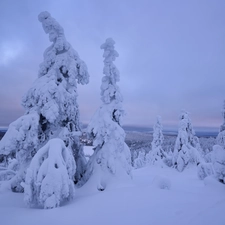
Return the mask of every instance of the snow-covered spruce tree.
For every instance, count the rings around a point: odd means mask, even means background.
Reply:
[[[219,145],[214,145],[211,157],[212,157],[212,162],[213,168],[215,172],[215,177],[221,182],[225,184],[225,149]]]
[[[209,176],[214,175],[214,171],[212,163],[205,163],[203,162],[199,164],[197,168],[197,174],[199,178],[199,179],[203,180],[205,177]]]
[[[79,111],[77,101],[77,83],[86,84],[89,82],[89,76],[86,65],[79,57],[77,53],[67,41],[64,35],[64,30],[54,18],[47,12],[43,12],[39,14],[38,18],[42,25],[45,32],[49,35],[49,39],[53,44],[44,51],[44,61],[40,65],[39,74],[38,78],[33,85],[28,91],[22,100],[22,104],[26,111],[25,115],[20,118],[11,124],[6,134],[0,143],[0,155],[4,155],[5,166],[7,166],[7,158],[15,156],[18,161],[19,167],[19,171],[16,176],[12,179],[12,189],[16,191],[23,191],[20,182],[24,179],[26,169],[35,153],[51,139],[57,137],[61,138],[65,143],[68,148],[72,151],[75,158],[77,168],[75,178],[76,182],[79,180],[84,169],[85,159],[83,152],[82,146],[77,135],[80,131],[79,118]]]
[[[223,123],[220,128],[220,131],[216,139],[217,143],[217,144],[221,146],[225,149],[225,101],[224,99],[224,103],[222,111],[222,116],[224,121],[223,122]]]
[[[187,112],[183,110],[181,113],[180,118],[178,135],[176,141],[174,150],[173,161],[174,167],[180,172],[184,170],[186,166],[190,164],[194,164],[198,165],[200,163],[201,159],[200,154],[195,147],[195,144],[194,139],[195,141],[194,131],[192,127],[191,121]]]
[[[26,203],[30,206],[36,206],[38,205],[45,208],[54,208],[59,206],[61,202],[72,199],[74,195],[74,186],[75,162],[73,157],[71,151],[67,148],[62,140],[58,138],[53,138],[36,153],[31,162],[27,170],[24,186],[24,199]]]
[[[157,119],[155,124],[153,128],[153,140],[151,144],[152,146],[152,150],[150,151],[149,152],[146,157],[148,164],[154,165],[155,164],[162,165],[164,159],[166,158],[166,154],[162,147],[163,142],[164,138],[162,131],[163,128],[161,122],[161,117],[159,116],[157,116]]]
[[[220,128],[220,131],[216,139],[217,143],[218,144],[213,146],[213,150],[211,153],[211,159],[215,173],[216,178],[220,181],[220,182],[225,183],[225,102],[224,100],[224,105],[222,110],[222,114],[224,121]]]
[[[134,163],[134,168],[136,169],[144,167],[146,164],[146,157],[145,152],[144,150],[140,150],[138,154],[138,156],[139,157],[135,158]]]
[[[104,67],[103,71],[104,75],[101,86],[101,99],[103,103],[101,107],[96,112],[88,126],[88,131],[94,139],[94,153],[91,157],[87,165],[87,169],[83,181],[84,184],[87,180],[92,180],[95,187],[99,190],[104,190],[112,179],[113,178],[119,178],[122,176],[129,177],[131,174],[131,157],[130,150],[125,142],[125,133],[121,126],[121,120],[124,113],[122,106],[122,96],[116,83],[119,81],[119,72],[113,62],[118,56],[117,52],[114,48],[115,41],[109,37],[101,47],[104,51],[103,58],[104,56]]]

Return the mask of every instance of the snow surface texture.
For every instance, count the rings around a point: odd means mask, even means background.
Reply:
[[[23,185],[24,187],[24,199],[27,204],[31,206],[36,206],[38,205],[45,208],[53,208],[57,207],[65,200],[69,200],[73,198],[74,194],[74,181],[73,181],[75,170],[75,162],[73,157],[70,151],[66,147],[64,143],[61,139],[52,139],[36,153],[32,160],[28,169],[27,170],[25,182]]]
[[[28,91],[22,100],[22,104],[26,110],[26,114],[11,124],[6,134],[0,142],[0,153],[4,158],[4,166],[7,167],[9,159],[14,157],[18,160],[19,168],[16,178],[12,180],[12,189],[15,191],[24,191],[20,184],[24,178],[26,169],[35,153],[51,139],[58,137],[65,141],[67,147],[72,151],[76,161],[77,167],[75,176],[76,180],[80,179],[81,175],[84,171],[84,165],[86,161],[83,153],[83,149],[78,137],[80,129],[79,114],[77,99],[77,83],[86,84],[89,82],[89,76],[86,65],[79,57],[77,53],[66,40],[63,29],[53,17],[47,12],[43,12],[39,14],[38,18],[42,25],[45,32],[49,35],[49,39],[53,44],[44,51],[44,61],[40,64],[39,77]]]
[[[91,157],[87,165],[87,170],[83,179],[83,183],[90,179],[89,184],[93,181],[94,188],[103,191],[112,178],[123,176],[129,176],[131,173],[131,159],[130,150],[125,142],[125,133],[121,126],[121,120],[124,113],[122,106],[122,96],[116,82],[119,82],[119,72],[113,63],[117,56],[118,58],[118,53],[114,49],[115,42],[110,38],[108,38],[105,43],[100,46],[104,51],[103,58],[104,56],[104,67],[103,72],[105,76],[102,78],[101,93],[102,105],[93,117],[88,127],[88,133],[90,133],[94,139],[93,146],[94,144],[94,153]]]
[[[194,136],[194,131],[192,127],[191,121],[187,112],[183,110],[181,113],[180,118],[179,129],[178,134],[175,145],[174,152],[173,162],[174,166],[177,170],[181,172],[182,171],[190,164],[199,164],[201,160],[201,157],[199,152],[196,148],[196,143],[195,143],[198,138]]]
[[[103,192],[91,189],[91,190],[84,186],[76,190],[75,195],[75,199],[65,206],[50,210],[42,210],[30,208],[26,208],[23,199],[23,194],[10,192],[0,191],[0,205],[1,225],[7,225],[19,224],[28,225],[47,225],[51,224],[58,225],[72,225],[76,224],[83,225],[152,225],[224,225],[225,219],[224,208],[225,210],[225,186],[211,177],[207,177],[204,181],[198,179],[196,175],[196,167],[191,168],[187,168],[181,173],[171,168],[166,167],[162,168],[154,166],[144,167],[133,171],[133,180],[128,182],[121,182],[120,187],[111,185]]]

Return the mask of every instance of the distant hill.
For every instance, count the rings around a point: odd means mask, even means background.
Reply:
[[[217,131],[214,129],[196,129],[196,136],[201,137],[216,137],[218,135],[218,131]],[[123,126],[123,127],[125,131],[130,133],[131,132],[149,133],[151,134],[153,133],[153,129],[151,128],[142,127],[128,126]],[[163,134],[169,136],[177,136],[178,131],[174,129],[165,129],[164,131],[163,129]],[[6,132],[8,130],[5,128],[0,128],[0,141]],[[83,129],[84,129],[88,126],[85,124],[83,124]]]
[[[218,133],[217,129],[207,128],[194,128],[196,135],[196,136],[201,137],[215,137],[219,134]],[[152,134],[153,133],[153,129],[151,128],[142,127],[130,126],[123,126],[123,127],[126,132],[133,132],[148,133]],[[178,132],[178,129],[170,128],[172,129],[167,128],[165,129],[163,129],[163,134],[169,136],[177,136]]]

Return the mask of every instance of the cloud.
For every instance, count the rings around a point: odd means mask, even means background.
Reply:
[[[182,107],[191,113],[191,117],[194,125],[199,127],[203,125],[217,127],[223,122],[220,113],[224,97],[224,87],[223,83],[225,70],[224,57],[225,48],[224,41],[225,2],[221,1],[196,1],[192,0],[188,1],[149,1],[145,0],[135,1],[105,1],[101,0],[91,1],[62,1],[44,0],[32,2],[23,0],[19,1],[8,0],[0,2],[0,25],[1,29],[0,46],[0,76],[4,83],[0,82],[0,98],[1,106],[0,110],[5,115],[12,110],[8,104],[2,104],[3,99],[15,99],[14,104],[19,107],[21,98],[37,77],[39,64],[43,61],[43,52],[51,44],[43,30],[37,18],[40,12],[46,10],[61,24],[65,31],[66,38],[87,64],[90,75],[90,83],[85,86],[78,86],[78,99],[81,112],[81,121],[89,121],[95,111],[100,105],[100,89],[103,66],[102,51],[100,47],[107,37],[112,37],[116,42],[115,46],[120,55],[115,63],[121,74],[121,78],[118,84],[124,97],[124,106],[128,114],[124,120],[125,124],[153,126],[155,119],[158,114],[162,116],[164,124],[177,126],[178,116]],[[0,119],[0,125],[5,122],[5,116]],[[10,116],[6,121],[10,122]],[[11,117],[12,121],[16,117]]]

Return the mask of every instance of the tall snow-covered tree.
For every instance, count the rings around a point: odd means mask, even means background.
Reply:
[[[153,128],[153,139],[152,144],[151,142],[152,147],[151,151],[147,154],[146,158],[147,158],[148,163],[153,165],[155,164],[162,165],[162,160],[166,158],[166,154],[162,147],[163,142],[164,138],[162,131],[163,127],[161,123],[161,117],[159,116],[157,116],[157,120]]]
[[[114,177],[118,177],[124,175],[129,177],[131,173],[131,157],[130,150],[125,142],[125,133],[121,126],[121,120],[124,113],[122,106],[123,99],[117,84],[120,78],[118,69],[116,67],[113,62],[118,57],[118,53],[114,48],[115,41],[109,37],[101,47],[104,51],[103,55],[104,59],[104,65],[102,82],[101,87],[101,95],[102,105],[96,112],[88,126],[88,132],[94,137],[94,153],[91,157],[87,165],[87,170],[83,182],[93,178],[98,190],[104,190],[110,180]]]
[[[12,180],[12,188],[16,191],[24,191],[20,184],[24,178],[26,169],[35,153],[51,139],[57,137],[61,138],[65,143],[68,148],[72,151],[76,161],[77,167],[75,180],[79,180],[84,169],[85,158],[83,152],[82,145],[80,144],[78,135],[80,131],[79,112],[77,101],[77,84],[87,84],[89,81],[89,76],[86,65],[79,57],[77,53],[67,41],[64,35],[64,30],[55,19],[51,17],[50,13],[46,12],[39,13],[38,19],[42,24],[45,33],[49,34],[49,40],[53,43],[44,51],[44,60],[40,65],[39,74],[38,78],[23,98],[22,104],[25,109],[25,115],[20,118],[11,124],[6,134],[0,143],[0,155],[4,155],[5,165],[7,167],[7,158],[16,157],[19,165],[19,171],[16,176]]]
[[[175,169],[176,167],[178,171],[183,171],[187,165],[192,164],[199,164],[201,160],[200,154],[195,147],[195,135],[193,127],[192,129],[192,124],[188,114],[184,109],[181,113],[180,118],[178,135],[176,141],[174,151],[173,162]]]

